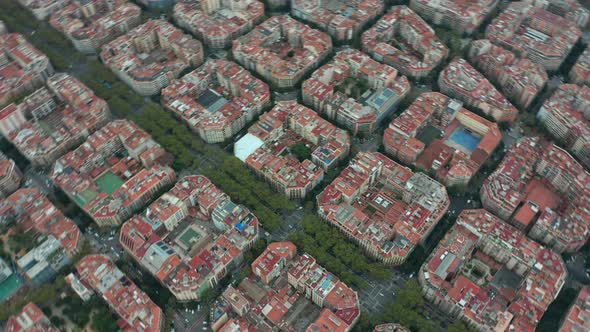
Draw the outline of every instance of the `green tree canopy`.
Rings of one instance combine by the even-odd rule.
[[[99,309],[97,313],[92,317],[92,321],[91,326],[94,331],[118,331],[119,329],[117,325],[116,320],[106,307],[102,307],[104,308]]]
[[[311,159],[311,150],[306,144],[302,142],[298,142],[290,147],[290,151],[295,155],[300,162],[301,162],[307,159]]]

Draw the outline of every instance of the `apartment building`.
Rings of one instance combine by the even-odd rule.
[[[52,14],[49,21],[52,26],[67,37],[78,51],[91,54],[96,53],[99,48],[104,44],[128,32],[133,28],[139,25],[141,21],[141,9],[136,5],[125,0],[103,0],[81,1],[75,0],[68,5]]]
[[[337,53],[332,61],[316,70],[302,85],[302,98],[304,104],[315,109],[318,113],[335,122],[349,131],[354,135],[369,135],[375,131],[381,122],[394,112],[401,101],[408,93],[412,87],[406,77],[398,74],[396,69],[388,65],[379,63],[360,51],[353,49],[346,49]]]
[[[117,76],[137,93],[144,96],[158,94],[162,88],[168,86],[171,81],[179,76],[184,70],[200,66],[203,62],[203,48],[201,42],[192,38],[165,20],[151,20],[133,29],[126,34],[104,45],[101,50],[100,57],[104,64],[112,70]]]
[[[270,90],[267,84],[256,78],[245,69],[233,62],[222,60],[209,60],[202,66],[187,74],[180,79],[175,80],[167,87],[162,90],[161,101],[164,107],[180,118],[207,143],[221,143],[231,138],[240,131],[266,108],[270,106],[271,101]]]
[[[363,51],[378,61],[396,68],[403,75],[418,79],[427,77],[448,55],[449,50],[437,37],[434,30],[418,15],[411,9],[406,6],[393,6],[391,10],[386,14],[374,25],[362,34],[361,42]]]

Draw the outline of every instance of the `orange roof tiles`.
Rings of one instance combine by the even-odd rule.
[[[550,303],[554,300],[564,284],[567,274],[564,263],[559,256],[529,239],[522,233],[485,210],[463,210],[453,227],[446,235],[421,269],[419,279],[428,299],[458,306],[463,312],[459,317],[478,328],[502,331],[518,326],[518,330],[533,330]],[[472,274],[473,269],[477,269],[480,273]],[[502,267],[508,261],[514,262]]]
[[[270,103],[270,91],[268,85],[254,77],[246,70],[233,62],[222,60],[211,60],[178,80],[174,80],[169,86],[162,90],[162,105],[178,115],[207,142],[212,143],[222,142],[235,134],[257,115]]]
[[[499,4],[495,1],[491,0],[473,0],[469,1],[461,0],[411,0],[409,6],[419,14],[435,24],[446,26],[460,33],[471,34],[481,25],[486,17]]]
[[[412,10],[406,6],[395,6],[372,27],[362,34],[362,47],[364,51],[370,54],[376,59],[397,68],[405,75],[415,77],[425,77],[441,62],[448,56],[448,49],[436,36],[434,30]],[[403,44],[403,47],[395,47],[399,44]]]
[[[572,332],[579,331],[590,330],[590,287],[584,286],[580,291],[574,302],[567,313],[560,327],[559,332]]]
[[[245,35],[237,39],[233,43],[232,52],[237,61],[248,68],[255,68],[259,74],[280,87],[290,87],[297,83],[305,74],[318,65],[320,61],[328,55],[332,48],[332,43],[329,35],[309,27],[288,16],[272,16]]]
[[[581,35],[579,27],[573,22],[550,12],[542,8],[536,7],[524,2],[512,3],[489,24],[486,30],[486,37],[491,41],[514,51],[542,65],[548,70],[556,70],[570,51]]]
[[[207,5],[190,1],[179,1],[174,7],[174,14],[175,22],[180,26],[186,29],[203,40],[208,47],[217,48],[224,48],[230,46],[233,39],[249,31],[257,24],[261,22],[264,16],[264,5],[261,1],[251,0],[246,0],[239,3],[228,3],[220,1],[216,2],[207,2]]]
[[[111,122],[88,137],[86,141],[76,149],[67,153],[55,163],[52,176],[55,182],[82,208],[99,223],[104,219],[113,220],[108,223],[115,222],[125,216],[129,217],[140,202],[166,183],[172,182],[175,178],[175,172],[167,166],[147,160],[138,161],[143,152],[150,150],[156,156],[162,156],[166,153],[150,136],[131,121],[123,120],[117,120]],[[121,185],[111,188],[106,186],[116,185],[119,180]],[[106,185],[104,181],[115,182]],[[108,180],[100,180],[104,175]],[[120,155],[121,159],[112,157]],[[115,164],[110,164],[106,161],[115,162]]]
[[[300,192],[308,193],[316,186],[323,177],[325,171],[333,167],[348,154],[350,146],[350,139],[348,133],[338,128],[322,118],[310,109],[294,102],[279,102],[271,111],[262,115],[257,123],[250,127],[247,139],[251,136],[258,138],[263,144],[247,155],[241,157],[247,165],[263,176],[269,181],[277,185],[290,197],[303,197]],[[311,160],[307,159],[302,161],[298,160],[287,151],[297,142],[305,143],[311,150]],[[239,141],[236,146],[243,143]]]
[[[6,326],[6,332],[60,332],[57,328],[53,326],[48,317],[33,303],[29,303],[24,306],[19,314],[9,317]]]
[[[203,175],[185,176],[177,182],[174,187],[149,206],[142,215],[133,217],[122,226],[119,239],[124,249],[130,253],[132,257],[147,269],[180,300],[196,300],[214,277],[217,281],[223,277],[229,268],[258,237],[258,220],[247,208],[232,203],[227,195],[222,192]],[[213,233],[202,225],[184,222],[195,217],[199,220],[209,220],[217,230],[217,234]],[[163,205],[168,210],[176,212],[168,217],[161,214]],[[189,232],[195,233],[194,237],[187,240],[181,238]],[[196,215],[189,215],[189,207],[199,211]]]
[[[124,274],[123,274],[107,256],[99,255],[88,255],[80,260],[76,266],[77,271],[80,277],[81,281],[91,286],[125,322],[124,331],[134,331],[157,332],[162,331],[165,319],[162,310],[140,289]]]
[[[514,121],[518,111],[488,80],[465,60],[457,57],[440,73],[438,80],[441,92],[458,99],[465,103],[466,105],[479,108],[485,114],[490,116],[499,122],[509,122]]]
[[[47,79],[47,86],[38,90],[24,98],[22,102],[17,105],[9,105],[2,112],[3,118],[0,122],[0,127],[4,128],[4,124],[8,123],[10,130],[2,132],[34,165],[48,166],[70,148],[74,147],[82,139],[102,126],[110,117],[110,113],[107,103],[77,79],[67,74],[57,74]],[[11,126],[12,117],[21,114],[34,113],[39,119],[24,120],[15,126]],[[45,121],[51,124],[51,130],[43,129],[38,125],[38,121]]]
[[[359,33],[365,25],[384,12],[385,7],[383,1],[373,0],[359,0],[349,1],[344,5],[340,6],[327,2],[316,0],[296,0],[291,2],[291,14],[295,17],[311,22],[325,31],[328,31],[335,40],[340,41],[353,39],[355,35]]]
[[[409,164],[416,164],[425,169],[431,169],[436,172],[436,177],[448,185],[452,185],[464,182],[468,182],[501,142],[502,136],[497,124],[489,121],[463,108],[460,103],[440,93],[422,93],[401,115],[394,119],[384,133],[383,141],[386,152]],[[458,150],[456,146],[448,141],[450,135],[459,127],[471,130],[473,134],[478,136],[480,140],[474,152]],[[428,145],[416,139],[428,125],[446,133],[444,137],[436,138]]]
[[[363,52],[353,49],[345,49],[336,54],[332,61],[317,69],[302,85],[302,95],[304,103],[313,107],[321,114],[348,129],[355,135],[360,134],[369,134],[375,130],[379,123],[391,113],[399,102],[410,90],[410,85],[407,77],[399,75],[396,69],[388,65],[379,63]],[[352,95],[353,87],[361,88],[359,81],[364,82],[364,91],[359,92],[363,97]]]
[[[264,282],[268,282],[268,276],[273,270],[279,266],[278,262],[283,259],[285,263],[291,260],[297,253],[295,244],[288,242],[274,242],[269,244],[265,250],[251,265],[252,271],[261,278]]]
[[[514,100],[516,105],[524,109],[528,108],[531,104],[533,100],[543,88],[548,79],[548,75],[543,66],[539,65],[528,59],[517,57],[514,53],[493,44],[486,39],[472,41],[469,52],[469,59],[487,76],[491,79],[497,82],[500,88],[507,98]]]
[[[185,69],[201,65],[203,61],[203,48],[200,42],[183,33],[169,22],[162,20],[151,20],[133,29],[129,33],[114,40],[104,45],[101,49],[100,57],[104,63],[126,82],[137,92],[143,95],[150,95],[158,93],[161,89],[169,84],[170,80],[176,77]]]
[[[534,223],[528,235],[550,246],[558,252],[569,251],[577,251],[590,237],[590,216],[587,212],[590,201],[589,185],[590,181],[590,174],[563,149],[536,138],[527,137],[520,140],[512,146],[499,166],[485,181],[480,191],[483,206],[506,220],[514,220],[513,214],[521,204],[531,204],[540,213],[535,213],[536,219],[528,223]],[[533,178],[536,176],[540,177],[540,181]],[[524,215],[518,215],[519,219]]]
[[[92,52],[97,50],[103,43],[108,42],[124,33],[129,29],[137,26],[140,22],[141,9],[136,5],[125,0],[108,1],[102,0],[95,0],[82,6],[79,2],[74,2],[55,12],[51,16],[49,22],[55,29],[65,34],[73,43],[78,50],[84,52]]]
[[[590,108],[590,87],[571,84],[562,84],[543,104],[538,113],[537,117],[553,137],[564,142],[566,146],[586,167],[590,167],[590,157],[586,156],[585,150],[590,146],[590,131],[589,122],[585,116]]]
[[[347,168],[317,197],[318,213],[321,217],[336,225],[344,232],[365,246],[369,254],[388,264],[400,265],[413,249],[434,226],[446,211],[450,203],[444,186],[421,173],[414,173],[389,159],[381,154],[360,152]],[[390,196],[391,200],[381,195],[371,195],[380,184],[384,185],[383,194]],[[392,204],[392,199],[401,195],[404,205]],[[372,213],[365,208],[369,206],[375,206]],[[403,206],[402,215],[394,212]],[[393,212],[385,214],[390,208]]]
[[[82,235],[76,224],[51,203],[51,201],[36,189],[21,188],[0,202],[0,210],[8,209],[12,215],[16,216],[16,221],[25,227],[25,231],[29,231],[31,227],[36,231],[42,234],[51,234],[59,241],[66,252],[71,257],[76,253],[79,247]]]
[[[43,54],[29,43],[21,34],[13,33],[0,34],[0,53],[5,59],[0,67],[0,107],[5,106],[9,100],[17,98],[28,92],[32,92],[42,84],[46,77],[53,74],[53,69],[47,56]]]
[[[306,332],[345,332],[349,331],[349,326],[340,318],[328,309],[323,309],[316,321],[309,326],[306,330]]]

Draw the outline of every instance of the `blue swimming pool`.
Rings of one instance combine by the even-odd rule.
[[[457,144],[462,146],[470,152],[472,152],[476,149],[479,144],[481,140],[479,137],[475,136],[465,128],[459,128],[455,130],[449,138],[449,140]]]

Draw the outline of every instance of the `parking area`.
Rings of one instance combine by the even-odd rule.
[[[207,315],[205,311],[201,305],[197,304],[195,307],[180,309],[176,309],[173,322],[175,331],[184,332],[209,331],[209,323],[207,320]]]

